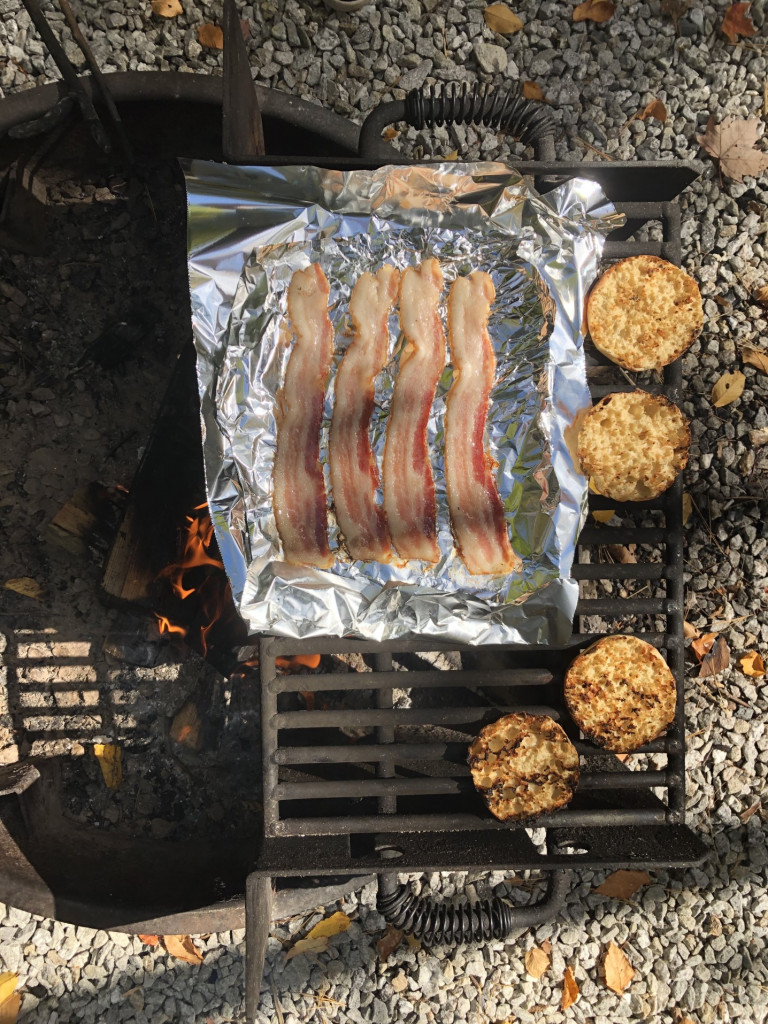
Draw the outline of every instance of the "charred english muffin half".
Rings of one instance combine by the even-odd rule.
[[[675,265],[654,256],[640,255],[623,260],[609,268],[594,285],[588,296],[586,314],[589,333],[596,348],[614,362],[626,369],[636,371],[661,368],[679,358],[699,335],[703,326],[703,308],[699,288],[693,278]]]
[[[507,715],[484,727],[469,748],[468,760],[474,784],[484,798],[489,809],[498,819],[508,821],[532,819],[565,806],[572,798],[579,779],[579,760],[577,751],[559,724],[547,716],[535,716],[521,712]]]
[[[656,497],[669,487],[687,463],[690,444],[689,422],[677,407],[662,396],[654,396],[642,391],[607,395],[584,416],[578,435],[578,455],[584,472],[590,479],[592,488],[598,493],[619,501],[641,501]]]
[[[585,735],[595,743],[609,750],[620,753],[631,752],[662,735],[674,720],[676,701],[675,679],[662,655],[648,643],[628,634],[603,638],[587,648],[572,662],[565,675],[564,692],[566,704],[574,721]]]

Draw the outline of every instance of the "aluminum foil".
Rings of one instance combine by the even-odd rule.
[[[586,481],[572,461],[564,434],[580,410],[589,404],[581,332],[583,298],[596,274],[605,236],[620,220],[595,182],[575,178],[541,198],[517,172],[499,163],[438,164],[343,172],[312,167],[235,167],[192,160],[184,165],[188,190],[189,268],[208,498],[216,534],[239,611],[251,631],[301,637],[332,635],[384,640],[413,634],[467,643],[565,643],[571,632],[579,585],[569,577],[586,505]],[[340,545],[330,501],[330,539],[336,558],[328,572],[284,563],[272,505],[272,472],[276,447],[275,402],[292,348],[285,299],[293,271],[319,261],[331,285],[329,312],[336,331],[336,351],[327,394],[320,448],[330,496],[327,444],[337,366],[350,339],[348,299],[358,275],[388,262],[403,269],[429,256],[439,257],[447,285],[457,276],[478,268],[490,272],[497,292],[489,326],[498,365],[486,430],[513,546],[523,561],[521,572],[501,577],[470,576],[457,554],[450,529],[443,461],[445,397],[452,381],[449,362],[439,383],[427,431],[437,494],[440,559],[435,566],[413,561],[396,566],[350,560]],[[380,466],[388,411],[403,342],[395,314],[390,323],[391,362],[377,380],[371,441]]]

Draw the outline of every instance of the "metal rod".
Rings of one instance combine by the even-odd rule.
[[[619,601],[611,598],[599,598],[595,599],[580,599],[577,604],[576,615],[597,615],[613,618],[623,618],[629,615],[668,615],[671,609],[671,600],[667,598],[623,598]]]
[[[547,715],[556,718],[561,717],[561,711],[550,706],[530,705],[510,707],[473,706],[464,708],[404,709],[324,710],[284,712],[273,715],[273,724],[280,729],[306,729],[320,727],[340,728],[346,726],[358,728],[381,726],[435,725],[474,724],[489,716],[495,717],[513,711],[525,711],[530,714]]]
[[[298,692],[310,689],[318,691],[333,690],[343,691],[372,689],[386,691],[394,688],[407,689],[434,687],[444,690],[459,688],[475,689],[482,686],[516,685],[542,685],[550,683],[554,677],[548,669],[510,669],[499,670],[439,670],[387,671],[371,673],[294,673],[284,676],[277,676],[270,685],[275,692]],[[391,664],[391,655],[387,655]]]
[[[663,579],[668,572],[667,567],[659,563],[612,563],[601,562],[597,563],[582,563],[574,564],[572,568],[573,579],[618,580],[656,580]],[[606,542],[613,544],[618,543],[606,537]]]
[[[654,545],[665,545],[667,537],[667,532],[664,528],[644,527],[634,527],[612,526],[599,528],[587,526],[582,531],[579,538],[579,546],[584,547],[593,546],[616,542],[623,544],[632,543]]]

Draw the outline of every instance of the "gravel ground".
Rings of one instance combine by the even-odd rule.
[[[382,965],[373,945],[383,928],[369,889],[344,904],[354,924],[319,957],[299,956],[286,964],[282,946],[311,922],[292,920],[275,929],[270,944],[259,1022],[463,1022],[656,1021],[663,1023],[768,1020],[766,789],[768,701],[760,683],[741,674],[736,656],[751,648],[768,657],[766,527],[757,494],[766,482],[764,440],[768,379],[739,358],[742,343],[764,344],[766,313],[749,298],[753,287],[767,283],[768,180],[720,184],[715,168],[704,157],[703,174],[685,195],[683,219],[684,263],[701,284],[708,319],[703,335],[684,360],[688,414],[693,417],[694,446],[686,483],[695,503],[687,535],[688,619],[702,630],[725,631],[735,664],[714,680],[688,680],[686,709],[689,734],[688,823],[710,836],[714,852],[705,866],[674,876],[661,872],[629,902],[590,894],[602,876],[582,873],[560,920],[504,942],[433,953],[403,945]],[[242,11],[253,27],[249,45],[260,82],[323,102],[359,122],[374,103],[430,81],[532,79],[540,85],[560,122],[559,154],[595,160],[595,149],[612,158],[703,158],[694,137],[711,115],[761,116],[768,54],[762,5],[754,4],[758,35],[734,47],[717,30],[728,3],[697,3],[676,30],[656,4],[624,2],[605,26],[572,23],[570,2],[514,2],[524,29],[510,38],[493,35],[482,22],[483,1],[455,5],[441,0],[402,0],[341,17],[315,3],[267,0]],[[198,938],[206,962],[192,968],[129,937],[39,920],[9,907],[0,921],[0,964],[19,973],[23,986],[22,1019],[57,1024],[73,1021],[216,1022],[242,1019],[242,932]],[[199,46],[196,27],[221,15],[218,3],[184,0],[184,13],[172,21],[152,17],[148,0],[78,0],[77,12],[104,70],[133,68],[220,72],[221,53]],[[6,94],[57,76],[18,0],[0,0],[0,86]],[[478,139],[473,130],[457,130],[426,138],[410,133],[403,146],[494,156],[508,152],[493,136]],[[622,998],[607,990],[598,967],[610,940],[622,946],[637,974]],[[716,378],[731,368],[744,370],[747,388],[739,402],[716,411],[708,397]],[[524,950],[546,939],[552,943],[552,969],[538,982],[525,974]],[[564,1014],[559,1008],[564,965],[570,965],[582,992],[578,1003]],[[628,120],[656,96],[667,105],[668,121]],[[458,881],[433,877],[423,883],[442,890]],[[477,880],[477,890],[502,885],[502,878]],[[77,48],[67,40],[67,54],[80,64]]]

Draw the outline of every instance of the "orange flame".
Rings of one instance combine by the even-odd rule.
[[[195,587],[188,588],[184,586],[184,575],[189,570],[206,564],[223,570],[223,562],[209,553],[209,547],[214,537],[214,530],[206,502],[194,508],[194,512],[205,511],[199,516],[187,516],[187,532],[184,549],[180,561],[167,566],[159,573],[160,577],[167,577],[175,594],[183,600],[195,593]]]
[[[177,634],[184,636],[186,635],[187,631],[184,627],[171,623],[169,619],[165,616],[155,613],[158,621],[158,628],[160,633]]]

